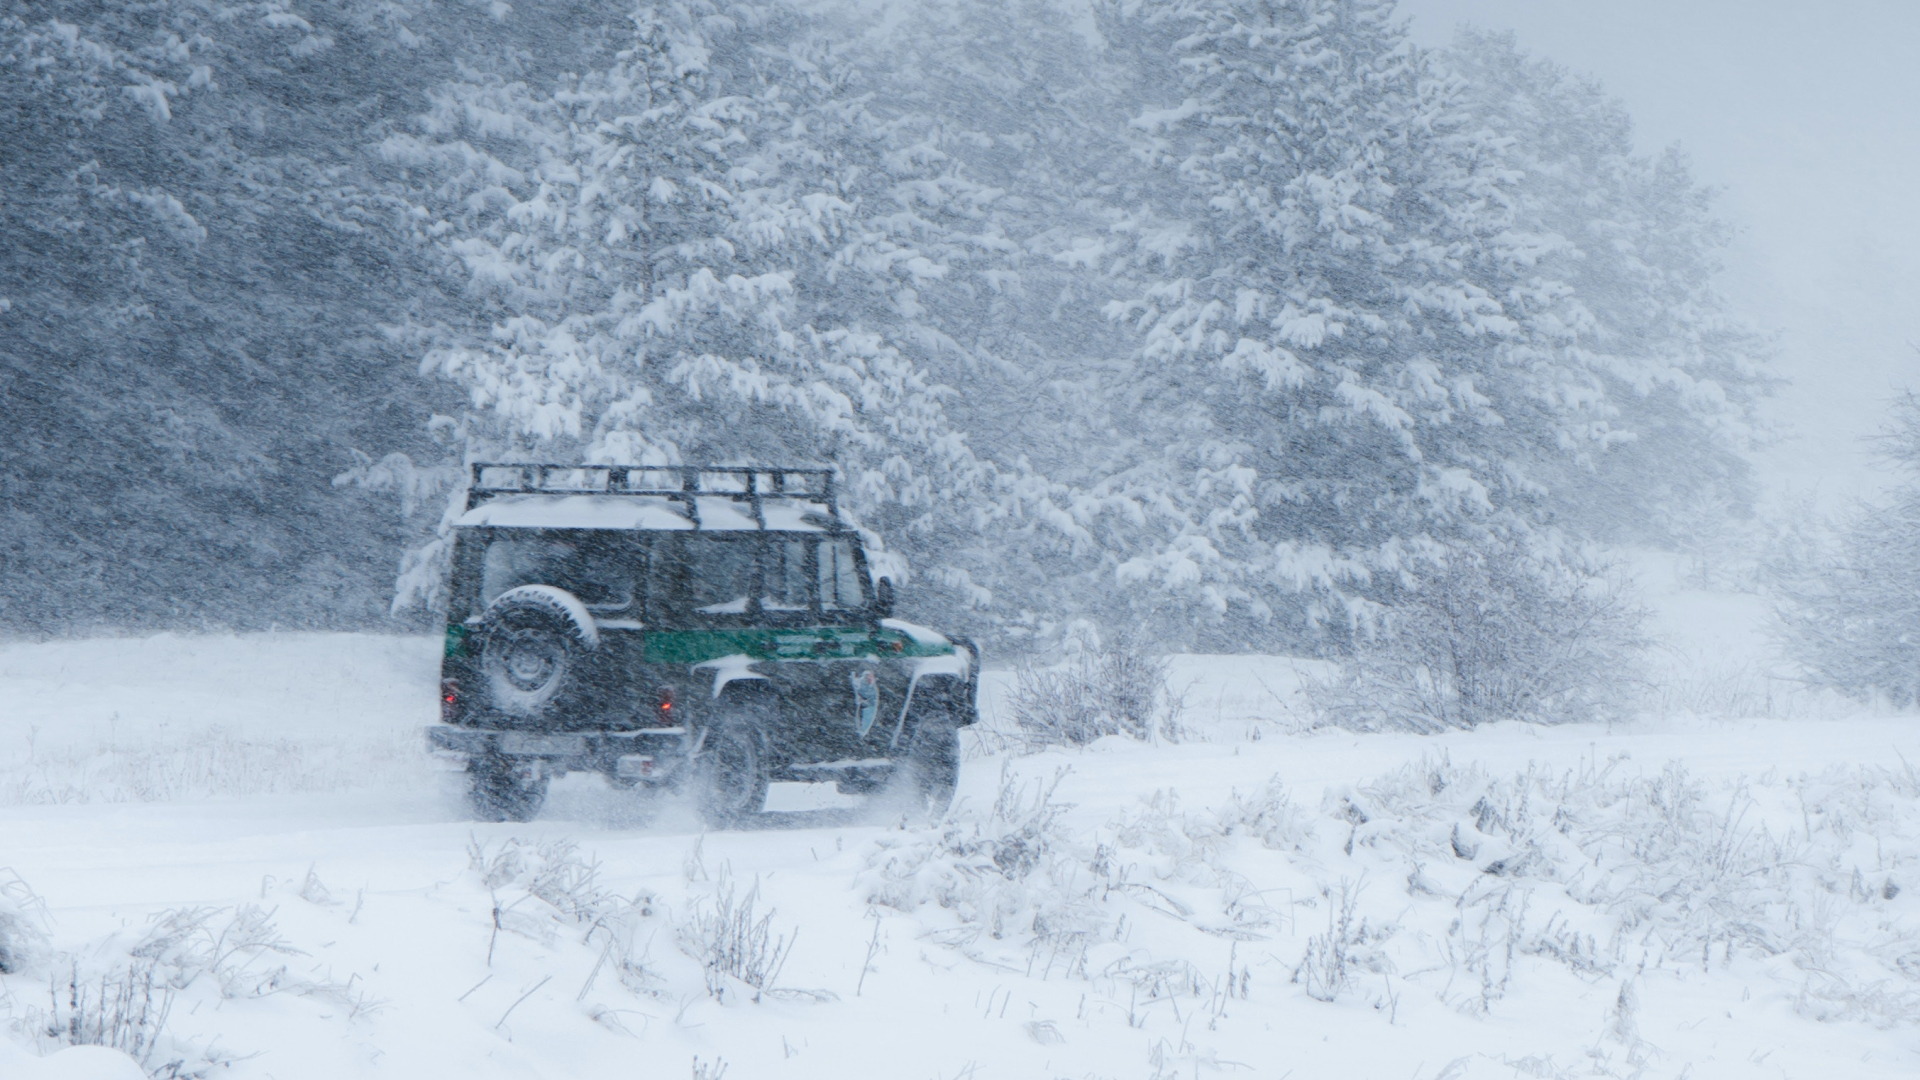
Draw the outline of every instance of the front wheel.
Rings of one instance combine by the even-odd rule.
[[[516,764],[508,758],[489,753],[470,758],[468,764],[469,790],[468,795],[470,807],[477,820],[492,822],[508,821],[525,822],[533,820],[543,807],[548,787],[548,778],[536,763]]]
[[[754,716],[743,714],[726,718],[708,730],[695,756],[693,777],[695,803],[701,819],[711,828],[735,827],[763,811],[770,783],[764,732]]]
[[[907,752],[898,764],[893,787],[896,797],[907,802],[910,815],[937,822],[946,812],[954,799],[960,763],[960,753],[957,727],[938,720],[927,720],[918,725],[908,743]]]

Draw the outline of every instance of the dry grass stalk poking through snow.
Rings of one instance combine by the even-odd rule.
[[[204,981],[213,983],[222,999],[254,999],[283,994],[322,999],[354,1018],[379,1010],[382,1004],[348,983],[293,974],[285,960],[306,954],[279,935],[270,910],[246,903],[232,908],[181,908],[155,914],[146,933],[129,944],[117,938],[53,958],[48,985],[48,1009],[26,1011],[14,1024],[44,1046],[106,1046],[128,1053],[156,1078],[204,1078],[233,1060],[213,1048],[174,1037],[167,1028],[178,998]]]
[[[1139,809],[1088,836],[1067,829],[1055,791],[1064,775],[1024,781],[1008,769],[995,802],[984,810],[963,806],[937,831],[884,840],[870,858],[865,882],[869,901],[914,913],[931,928],[928,937],[996,968],[1022,970],[1030,977],[1086,980],[1099,1008],[1123,1014],[1131,1027],[1144,1027],[1155,1013],[1198,1010],[1212,1021],[1251,992],[1253,951],[1240,951],[1292,922],[1290,906],[1231,867],[1227,851],[1246,840],[1271,853],[1296,850],[1314,836],[1312,824],[1275,783],[1250,796],[1236,795],[1220,810],[1180,812],[1173,792],[1159,792]]]
[[[1623,972],[1716,971],[1752,961],[1787,960],[1799,987],[1796,1005],[1804,1015],[1891,1024],[1920,1021],[1920,992],[1905,988],[1920,969],[1920,930],[1888,904],[1902,890],[1896,879],[1920,869],[1912,827],[1920,787],[1896,770],[1851,769],[1815,779],[1743,784],[1715,795],[1674,762],[1653,776],[1618,777],[1618,761],[1555,774],[1536,770],[1495,778],[1438,758],[1329,799],[1352,825],[1345,849],[1356,862],[1405,875],[1409,895],[1447,902],[1450,926],[1428,955],[1404,955],[1402,968],[1446,972],[1441,998],[1468,1013],[1485,1013],[1509,990],[1524,957],[1554,961],[1584,980]]]
[[[1360,1000],[1392,1024],[1409,1010],[1408,991],[1470,1017],[1489,1017],[1519,997],[1623,980],[1725,978],[1744,985],[1786,983],[1793,1007],[1807,1018],[1860,1020],[1882,1026],[1920,1024],[1920,926],[1898,901],[1920,874],[1920,772],[1853,768],[1814,778],[1757,780],[1713,789],[1673,763],[1650,775],[1630,775],[1619,761],[1493,775],[1438,755],[1360,785],[1330,788],[1317,812],[1296,804],[1279,784],[1189,811],[1167,790],[1092,831],[1069,827],[1052,784],[1007,772],[992,807],[961,806],[939,830],[886,836],[871,855],[863,882],[868,901],[915,913],[931,939],[999,970],[1085,981],[1096,1006],[1142,1028],[1159,1012],[1215,1019],[1276,984],[1315,1001]],[[1630,1074],[1646,1050],[1617,1018],[1594,1052],[1600,1075]],[[1636,990],[1626,988],[1616,1013],[1631,1016]]]
[[[1355,973],[1361,969],[1382,974],[1390,967],[1374,945],[1391,935],[1391,928],[1372,928],[1365,918],[1356,919],[1357,888],[1342,880],[1336,889],[1322,889],[1321,896],[1328,902],[1328,925],[1326,931],[1309,936],[1305,953],[1291,976],[1310,998],[1330,1003],[1349,990]]]
[[[601,885],[598,863],[582,853],[574,842],[562,839],[531,846],[514,837],[492,847],[469,841],[469,867],[493,898],[487,963],[491,966],[502,933],[552,945],[563,930],[580,935],[586,944],[600,947],[599,957],[580,995],[584,997],[601,971],[609,968],[622,985],[636,994],[654,995],[658,980],[641,959],[640,929],[653,914],[654,897],[644,892],[628,898]]]
[[[708,996],[723,1002],[731,984],[737,981],[751,988],[754,1002],[764,994],[776,992],[775,984],[797,938],[774,933],[772,911],[758,912],[759,889],[757,880],[744,894],[737,894],[729,873],[723,869],[715,882],[713,896],[695,910],[693,917],[681,926],[681,949],[702,964]]]
[[[168,1017],[172,1010],[176,991],[163,981],[156,981],[155,961],[137,958],[122,972],[100,975],[97,980],[82,980],[75,964],[63,984],[58,979],[49,984],[50,1007],[42,1034],[50,1041],[66,1046],[102,1046],[125,1052],[153,1077],[163,1080],[204,1077],[215,1065],[211,1060],[189,1065],[185,1057],[160,1057]]]

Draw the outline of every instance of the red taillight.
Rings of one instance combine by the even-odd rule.
[[[658,691],[657,699],[660,718],[664,721],[670,718],[674,705],[674,695],[671,687],[661,686]]]
[[[449,679],[443,681],[441,685],[441,718],[443,723],[453,723],[457,721],[459,710],[459,689],[457,681]]]

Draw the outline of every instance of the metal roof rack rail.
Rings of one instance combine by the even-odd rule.
[[[696,496],[719,496],[749,503],[757,526],[766,528],[762,498],[794,499],[824,503],[828,518],[837,526],[843,524],[838,513],[836,488],[832,469],[759,466],[672,466],[596,465],[514,462],[475,462],[469,464],[468,511],[487,499],[510,494],[581,494],[670,498],[683,504],[690,521],[700,524]]]

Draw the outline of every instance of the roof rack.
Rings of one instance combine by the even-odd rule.
[[[582,494],[661,497],[681,502],[689,519],[698,527],[700,520],[695,496],[717,496],[747,502],[760,529],[766,528],[762,498],[798,499],[823,503],[829,518],[838,526],[837,494],[832,469],[753,466],[657,466],[490,462],[471,463],[467,510],[488,499],[507,494]]]

